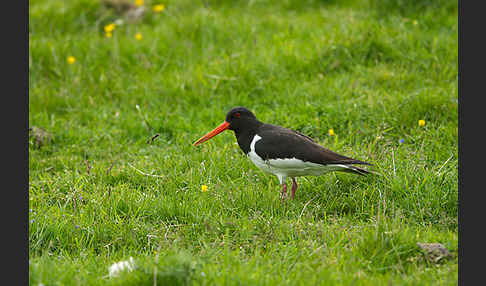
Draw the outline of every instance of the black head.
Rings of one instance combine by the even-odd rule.
[[[250,124],[253,122],[258,121],[256,117],[251,111],[244,107],[236,107],[234,108],[233,108],[227,113],[225,121],[229,123],[230,124],[228,128],[228,129],[233,130],[239,130],[243,125]]]
[[[213,130],[209,132],[194,143],[195,146],[200,144],[208,140],[227,129],[232,130],[237,134],[239,134],[239,132],[251,130],[258,126],[263,124],[257,120],[255,115],[251,111],[244,107],[235,107],[227,113],[225,121]]]

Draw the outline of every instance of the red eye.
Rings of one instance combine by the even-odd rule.
[[[234,113],[235,117],[239,118],[240,117],[240,113],[235,113],[235,115]]]

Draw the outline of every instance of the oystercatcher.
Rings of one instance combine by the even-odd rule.
[[[292,178],[291,198],[294,199],[295,193],[298,186],[295,178],[299,176],[320,175],[333,171],[339,171],[362,175],[370,174],[370,171],[354,166],[352,164],[371,165],[372,164],[338,154],[321,146],[309,137],[296,131],[279,126],[264,123],[258,120],[252,112],[244,107],[235,107],[227,113],[225,121],[217,127],[192,144],[195,146],[201,144],[227,129],[234,131],[239,146],[255,165],[262,170],[277,176],[280,182],[282,199],[286,198],[287,194],[286,177]]]

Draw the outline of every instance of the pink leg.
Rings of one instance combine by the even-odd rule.
[[[298,187],[297,183],[295,179],[296,178],[292,178],[292,188],[291,199],[293,200],[295,196],[295,193]]]
[[[283,202],[284,200],[287,196],[287,192],[286,191],[287,187],[285,181],[282,185],[281,194],[281,198]]]

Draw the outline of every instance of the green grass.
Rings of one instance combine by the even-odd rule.
[[[155,15],[149,7],[157,2],[145,0],[149,12],[140,22],[117,25],[112,38],[104,37],[103,27],[121,17],[95,0],[58,1],[38,0],[29,2],[29,125],[46,129],[53,137],[39,148],[32,137],[29,143],[29,277],[31,285],[152,285],[164,285],[457,285],[458,146],[457,141],[458,52],[457,5],[455,1],[401,1],[397,0],[335,1],[167,1],[163,12]],[[223,121],[227,111],[234,106],[246,106],[265,122],[290,127],[308,135],[331,150],[372,163],[381,176],[364,177],[343,173],[301,178],[295,200],[281,204],[277,178],[259,171],[243,154],[229,131],[196,148],[190,144]],[[417,242],[440,242],[453,253],[453,258],[434,263],[428,261],[418,247]],[[136,269],[117,278],[107,278],[109,265],[132,256],[136,262]],[[68,55],[77,58],[73,65],[67,63]],[[134,38],[138,31],[143,37],[140,42]],[[425,127],[417,125],[420,118],[426,121]],[[157,132],[160,136],[150,143],[150,138]],[[327,135],[331,127],[338,136]],[[201,193],[202,184],[210,188]]]

